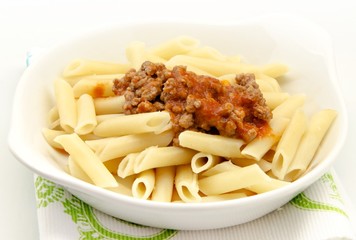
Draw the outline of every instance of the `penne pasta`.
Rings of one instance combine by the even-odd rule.
[[[170,121],[170,114],[165,111],[160,112],[154,112],[137,114],[129,115],[124,115],[112,118],[107,119],[101,122],[94,130],[94,134],[101,137],[109,137],[118,136],[151,132],[160,133],[171,128]]]
[[[136,178],[136,176],[135,175],[125,178],[121,178],[117,176],[115,176],[116,181],[118,182],[118,186],[116,187],[105,188],[107,189],[107,190],[121,194],[132,197],[132,187],[133,183]]]
[[[272,89],[273,92],[279,92],[281,91],[281,87],[277,80],[275,80],[277,79],[262,73],[258,73],[256,76],[256,81],[259,83],[264,82],[268,84]],[[261,90],[262,92],[262,89]]]
[[[229,193],[217,195],[213,195],[207,196],[202,197],[202,201],[200,202],[212,202],[223,201],[237,199],[245,197],[247,197],[247,194],[241,192],[239,193]]]
[[[242,157],[240,149],[245,143],[243,140],[230,138],[216,135],[212,135],[204,133],[191,131],[185,131],[179,134],[179,143],[182,147],[186,147],[194,150],[211,154],[224,157]]]
[[[268,64],[266,65],[261,67],[260,73],[261,71],[263,74],[268,76],[272,78],[277,78],[283,75],[288,72],[288,68],[286,65],[282,64]]]
[[[270,122],[270,126],[272,130],[272,133],[262,137],[258,137],[256,138],[252,141],[247,144],[241,152],[243,156],[244,156],[248,158],[252,158],[256,160],[260,160],[271,148],[280,138],[288,123],[289,123],[289,119],[285,118],[277,117],[278,118],[273,118]]]
[[[300,141],[305,131],[307,123],[306,115],[302,109],[298,109],[294,114],[290,122],[286,128],[279,142],[275,151],[274,157],[272,161],[272,171],[275,176],[279,179],[283,179],[288,169],[288,168],[292,161],[295,153],[298,147]]]
[[[264,172],[266,172],[270,171],[272,167],[272,163],[262,158],[261,160],[257,160],[248,158],[240,158],[238,159],[234,158],[236,159],[231,159],[231,162],[240,167],[245,167],[253,164],[257,164]]]
[[[197,39],[185,36],[181,36],[181,37],[174,38],[162,43],[155,47],[150,49],[149,52],[155,55],[167,60],[171,58],[176,55],[182,54],[186,54],[188,52],[194,49],[198,46],[199,42]]]
[[[77,124],[74,130],[77,134],[81,135],[85,135],[90,133],[93,131],[97,124],[95,109],[93,99],[90,95],[86,94],[82,95],[81,95],[77,102]]]
[[[52,107],[48,113],[48,125],[49,127],[47,128],[55,130],[59,125],[60,123],[58,109],[55,105],[54,107]]]
[[[78,136],[84,141],[93,140],[98,140],[101,138],[97,136],[92,133],[88,133],[88,134]]]
[[[260,169],[258,165],[254,164],[246,167],[233,169],[228,171],[207,177],[199,179],[199,185],[200,191],[207,195],[215,195],[222,194],[241,189],[254,185],[269,181],[270,178]]]
[[[175,187],[179,196],[182,201],[187,202],[200,202],[201,200],[201,196],[199,195],[198,176],[196,173],[193,173],[189,164],[185,165],[181,165],[177,167],[176,172],[175,183]]]
[[[55,95],[58,112],[59,116],[60,124],[61,128],[65,130],[66,132],[71,133],[73,132],[75,127],[76,127],[77,121],[77,115],[76,102],[74,96],[72,87],[64,80],[60,78],[55,81]]]
[[[288,93],[280,92],[263,92],[263,97],[265,98],[267,106],[271,109],[275,109],[275,108],[283,103],[289,96],[289,94]]]
[[[134,181],[132,185],[132,193],[133,197],[141,199],[149,199],[155,185],[155,171],[151,169],[140,173]]]
[[[161,134],[147,133],[132,135],[127,135],[119,137],[113,138],[104,145],[97,150],[96,153],[101,161],[105,161],[116,158],[125,156],[131,153],[139,152],[144,150],[148,147],[153,146],[166,146],[172,141],[173,137],[173,132],[168,131]]]
[[[96,115],[96,119],[98,124],[99,124],[104,121],[108,119],[117,117],[122,116],[124,115],[122,114],[103,114],[101,115]]]
[[[96,98],[94,99],[94,103],[96,114],[100,115],[107,114],[116,114],[123,113],[123,106],[125,102],[125,100],[124,96],[117,96],[113,97],[101,98]]]
[[[146,61],[165,63],[166,61],[167,60],[153,52],[148,52],[145,48],[145,43],[138,41],[134,41],[129,44],[126,49],[126,56],[129,62],[131,63],[132,67],[136,69],[136,70],[140,69],[142,63]]]
[[[275,108],[272,112],[273,116],[276,117],[282,117],[291,118],[296,110],[297,109],[303,106],[305,101],[305,95],[295,95],[289,97],[281,104]]]
[[[290,183],[288,182],[279,180],[269,177],[266,173],[265,177],[265,181],[261,181],[255,184],[250,185],[245,187],[244,190],[253,191],[251,192],[257,193],[257,194],[274,190],[287,185]],[[232,171],[237,171],[238,169],[242,169],[247,167],[254,166],[254,168],[259,165],[255,164],[247,165],[241,168],[241,167],[234,165],[231,161],[227,161],[217,165],[213,168],[209,170],[204,173],[203,174],[204,177],[209,177],[218,175],[222,173],[226,173]],[[261,176],[259,177],[263,176],[261,172],[261,171],[255,169],[254,171],[257,171]],[[259,169],[262,170],[262,168]],[[205,178],[200,178],[203,179]]]
[[[65,150],[69,154],[73,161],[75,161],[78,165],[89,177],[94,183],[96,185],[100,187],[115,187],[118,185],[115,179],[112,174],[108,171],[104,165],[100,160],[88,146],[79,137],[75,132],[71,134],[61,135],[55,138],[56,142],[62,145]]]
[[[288,185],[291,183],[289,182],[280,180],[269,177],[268,181],[263,181],[257,184],[252,185],[248,187],[246,187],[246,189],[256,193],[259,194],[271,191]]]
[[[112,174],[117,175],[117,172],[119,164],[120,164],[123,159],[124,158],[118,158],[114,159],[103,162],[105,167],[109,170]]]
[[[165,147],[161,147],[153,146],[148,148],[143,151],[135,158],[134,165],[134,172],[137,173],[150,169],[170,166],[190,164],[192,157],[197,153],[190,149],[182,148],[173,146]]]
[[[62,74],[64,78],[82,76],[86,75],[103,74],[115,74],[124,73],[128,71],[130,67],[129,64],[125,64],[106,62],[98,61],[83,59],[76,59],[71,62],[64,70]]]
[[[203,47],[195,48],[186,53],[185,55],[196,57],[221,61],[226,61],[227,59],[227,57],[220,53],[217,49],[210,47],[204,46],[206,47]],[[236,59],[230,58],[229,57],[229,61],[233,61],[233,59],[236,63]]]
[[[145,47],[145,43],[143,42],[138,41],[134,41],[130,43],[129,44],[126,48],[126,57],[130,63],[133,68],[137,70],[138,69],[139,69],[142,63],[146,60],[145,56],[146,54]]]
[[[61,130],[54,130],[46,128],[43,128],[42,131],[42,133],[46,140],[48,144],[54,148],[59,149],[63,149],[62,145],[61,145],[54,141],[54,139],[58,136],[66,134],[66,132]]]
[[[155,201],[164,202],[171,202],[174,187],[175,171],[175,167],[173,166],[167,166],[169,167],[165,167],[157,168],[155,172],[155,177],[156,181],[155,182],[155,186],[152,193],[151,200]]]
[[[90,178],[80,167],[69,155],[68,160],[68,165],[69,173],[73,176],[86,182],[93,184],[93,182]]]
[[[223,172],[229,171],[234,169],[238,169],[241,167],[239,167],[233,163],[232,162],[231,160],[227,161],[224,161],[218,164],[204,172],[203,172],[198,176],[201,176],[201,178],[206,177],[212,176]]]
[[[269,82],[264,80],[258,79],[256,79],[256,83],[257,83],[261,91],[261,92],[265,93],[274,92],[278,92]]]
[[[200,69],[212,75],[217,77],[228,74],[253,73],[257,74],[258,73],[271,74],[272,77],[279,76],[279,74],[283,74],[286,69],[285,65],[277,64],[272,64],[261,67],[256,66],[242,63],[237,64],[232,62],[223,62],[215,60],[202,58],[183,55],[176,55],[168,60],[165,65],[169,68],[172,68],[177,65],[187,65],[195,67]]]
[[[113,139],[114,138],[101,138],[97,139],[85,140],[85,143],[95,152],[99,151],[101,149]]]
[[[286,174],[285,179],[290,180],[294,180],[301,176],[305,172],[307,168],[312,169],[317,163],[312,161],[313,158],[321,142],[335,118],[337,114],[335,110],[326,109],[318,112],[313,115],[310,121],[308,128],[303,136],[299,145],[297,151],[291,164],[288,169]]]
[[[125,177],[133,175],[135,174],[134,169],[135,160],[140,153],[140,152],[136,153],[131,153],[125,156],[122,160],[118,166],[117,171],[117,175],[122,178],[127,178]]]
[[[73,86],[73,90],[75,98],[79,98],[82,94],[87,94],[95,98],[100,97],[104,97],[115,96],[112,90],[113,82],[114,79],[101,79],[95,80],[88,78],[84,78],[80,80]]]
[[[194,155],[191,160],[191,167],[193,172],[195,173],[199,173],[211,168],[220,163],[222,157],[200,152]]]

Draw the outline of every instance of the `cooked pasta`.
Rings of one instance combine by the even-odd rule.
[[[268,63],[258,66],[245,62],[239,54],[226,55],[213,47],[201,45],[199,40],[188,36],[181,36],[153,46],[147,46],[144,42],[136,41],[129,43],[125,50],[127,62],[108,62],[85,59],[76,59],[70,62],[59,77],[54,80],[55,103],[48,113],[47,125],[41,132],[55,153],[67,154],[66,167],[71,175],[81,180],[111,191],[141,199],[163,202],[185,202],[190,203],[220,201],[249,197],[283,187],[302,176],[320,162],[315,155],[337,114],[335,110],[321,109],[309,119],[305,110],[306,96],[301,93],[286,92],[278,79],[288,71],[286,64]]]

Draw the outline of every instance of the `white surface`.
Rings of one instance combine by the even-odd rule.
[[[356,141],[356,126],[352,123],[356,122],[356,97],[354,93],[356,88],[354,69],[356,62],[354,42],[356,42],[356,1],[313,1],[295,1],[295,5],[285,1],[245,1],[238,3],[231,1],[219,1],[215,3],[211,1],[182,1],[168,3],[164,0],[157,6],[151,6],[158,1],[131,1],[127,3],[112,1],[0,1],[0,61],[1,105],[2,111],[0,121],[1,130],[0,155],[1,166],[0,171],[0,187],[2,191],[0,199],[0,211],[2,215],[0,222],[0,237],[6,239],[38,239],[37,223],[34,197],[33,174],[14,159],[7,149],[7,134],[13,93],[17,82],[25,66],[25,60],[26,51],[34,46],[46,47],[80,31],[85,31],[93,27],[124,21],[128,22],[134,19],[194,19],[201,22],[208,18],[214,18],[218,21],[228,22],[262,13],[277,12],[286,12],[295,13],[313,20],[327,30],[333,38],[336,65],[341,87],[349,113],[349,135],[338,161],[334,166],[337,173],[352,202],[356,206],[356,191],[354,190],[356,162],[355,156],[352,151]],[[229,36],[220,36],[225,38]]]

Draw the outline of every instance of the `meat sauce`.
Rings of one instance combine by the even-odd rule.
[[[221,81],[212,77],[196,74],[187,70],[182,66],[176,66],[172,70],[168,70],[163,64],[156,64],[149,62],[144,62],[139,71],[131,70],[122,78],[114,80],[113,92],[117,95],[125,95],[125,103],[124,108],[125,114],[131,114],[164,110],[170,113],[174,132],[175,134],[174,145],[178,145],[178,137],[179,133],[185,130],[192,130],[236,138],[241,138],[248,142],[259,136],[262,136],[269,133],[270,129],[268,123],[272,116],[270,109],[268,108],[256,82],[253,74],[242,74],[235,76],[236,84],[231,84],[226,81]]]

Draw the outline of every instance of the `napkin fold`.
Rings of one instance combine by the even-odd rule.
[[[159,240],[168,239],[195,239],[199,240],[220,239],[242,239],[247,240],[264,239],[283,240],[287,239],[292,240],[356,239],[353,229],[354,218],[352,207],[339,182],[335,173],[332,169],[306,190],[298,195],[287,204],[273,212],[253,221],[235,226],[220,229],[191,231],[152,228],[125,221],[103,213],[83,202],[58,185],[40,176],[35,175],[35,183],[39,229],[41,239],[50,240],[95,239],[106,240],[123,239],[127,240],[138,239],[155,239]]]
[[[103,213],[80,200],[60,186],[38,175],[34,176],[36,195],[38,220],[40,239],[47,240],[70,240],[74,239],[89,240],[110,240],[123,239],[127,240],[140,239],[165,240],[163,239],[183,240],[192,239],[199,240],[222,239],[226,240],[233,239],[253,240],[257,239],[274,240],[334,240],[338,239],[351,240],[356,240],[355,229],[356,224],[352,205],[342,187],[334,170],[332,168],[329,173],[324,174],[321,178],[306,190],[298,195],[287,204],[271,213],[253,221],[235,226],[219,229],[192,231],[187,231],[167,229],[161,229],[144,226],[122,220]],[[29,65],[44,49],[35,48],[27,53],[26,64]]]

